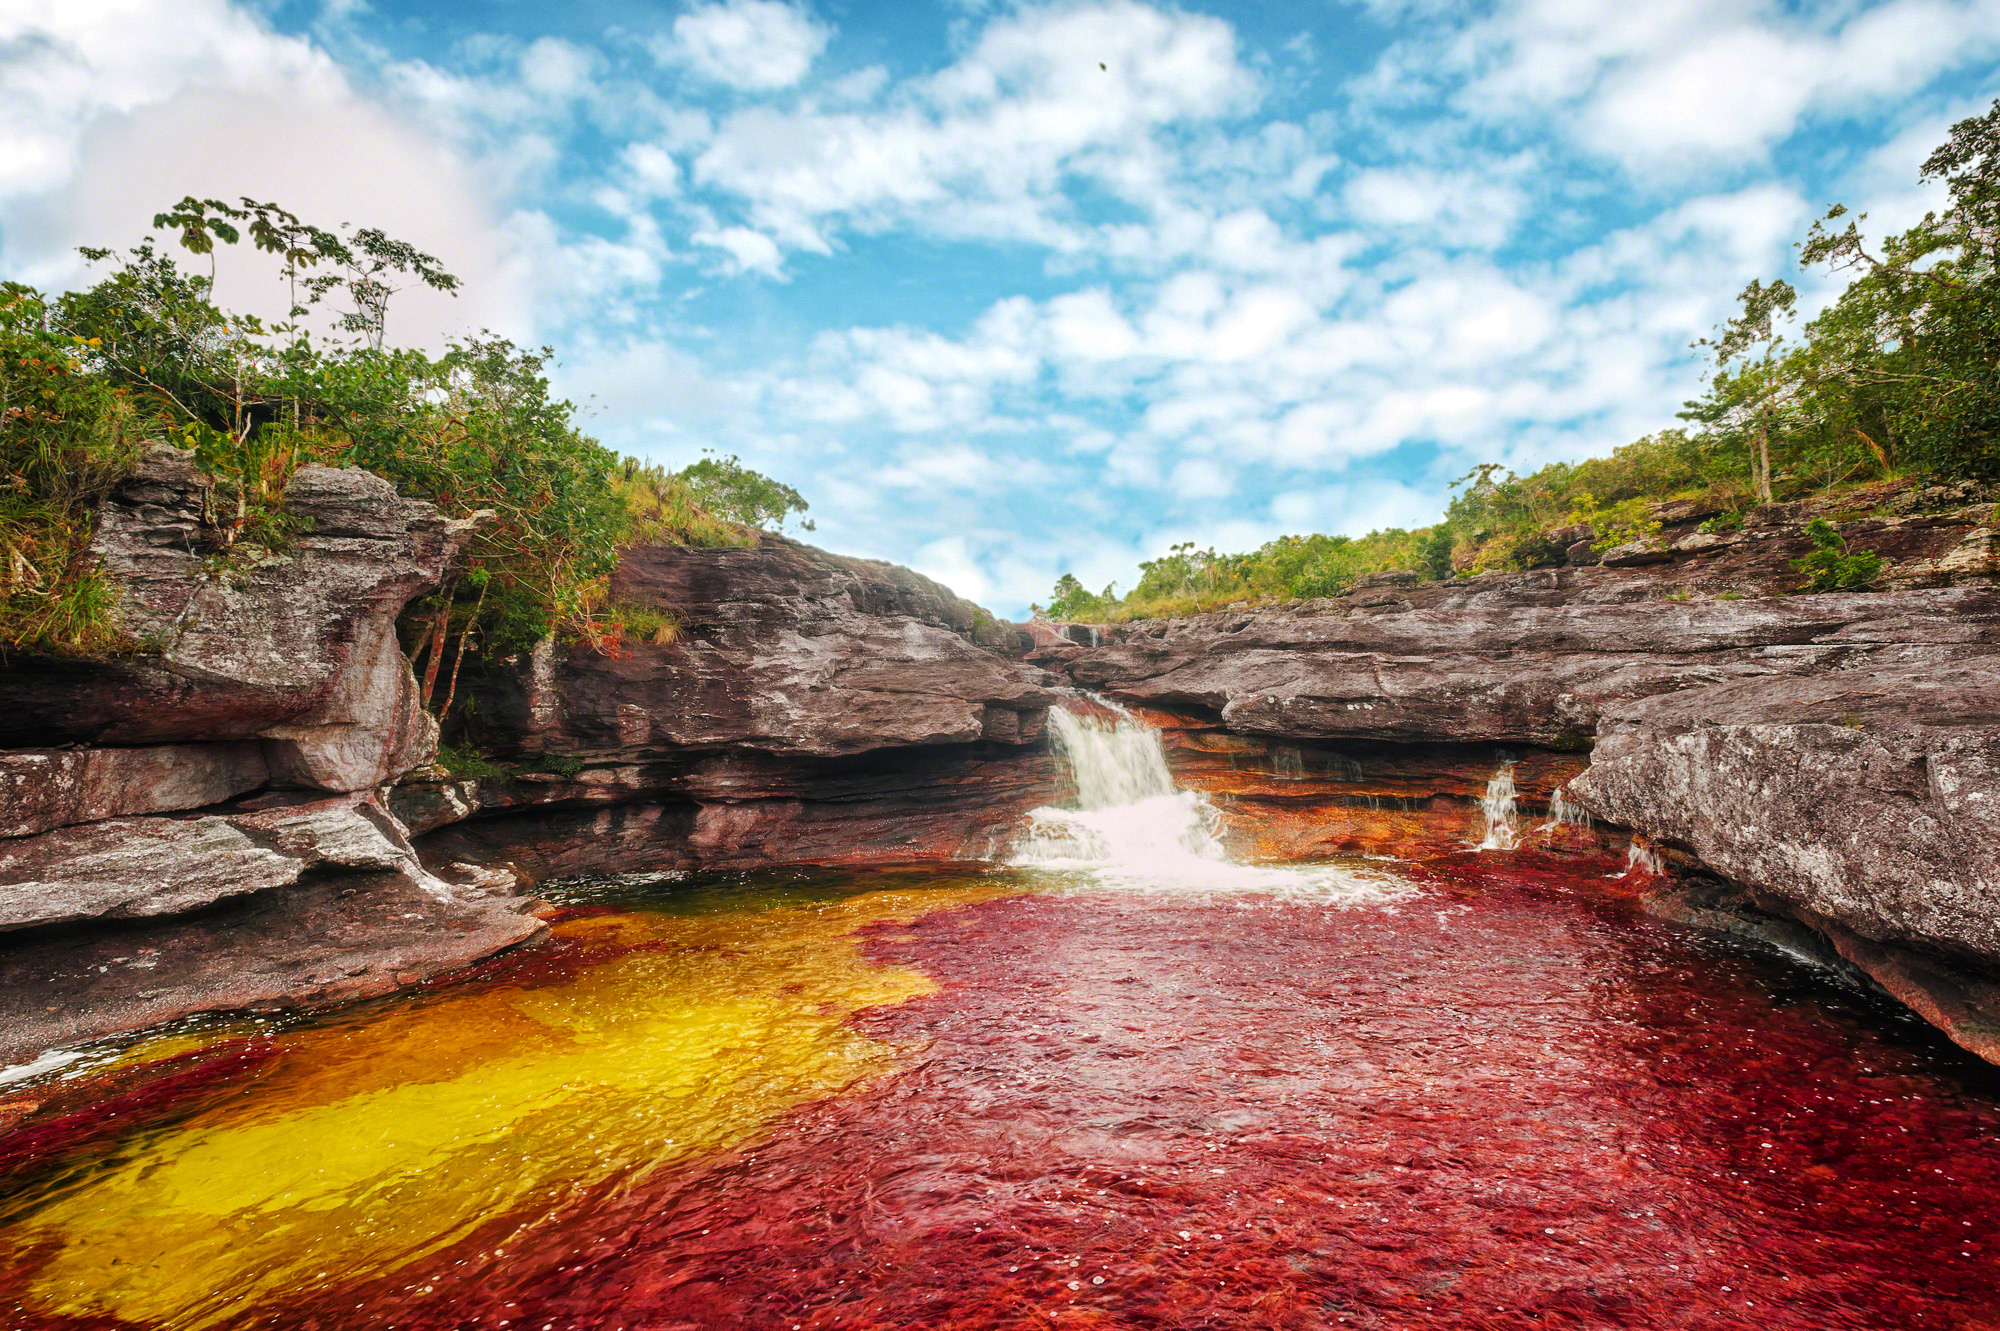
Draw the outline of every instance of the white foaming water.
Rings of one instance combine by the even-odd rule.
[[[1510,762],[1503,765],[1490,780],[1481,804],[1486,823],[1485,834],[1477,848],[1481,850],[1510,850],[1516,847],[1519,839],[1517,816],[1517,789],[1513,778],[1514,764]]]
[[[1548,821],[1542,824],[1541,831],[1549,831],[1555,827],[1590,827],[1590,810],[1574,799],[1570,799],[1570,786],[1558,785],[1556,792],[1548,798]]]
[[[1092,699],[1102,716],[1061,708],[1050,711],[1050,728],[1057,752],[1070,769],[1077,792],[1075,808],[1046,806],[1033,810],[1012,862],[1017,866],[1087,874],[1100,885],[1126,889],[1245,892],[1355,904],[1386,902],[1415,891],[1396,879],[1327,866],[1304,868],[1248,866],[1233,862],[1219,839],[1221,813],[1200,793],[1176,788],[1158,733],[1109,701]]]
[[[1635,835],[1628,846],[1627,866],[1624,872],[1616,877],[1625,878],[1637,874],[1641,876],[1664,876],[1665,870],[1664,864],[1657,852]]]

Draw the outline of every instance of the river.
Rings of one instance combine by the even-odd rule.
[[[1012,864],[991,869],[635,878],[566,884],[553,940],[422,992],[308,1021],[240,1021],[164,1031],[46,1075],[119,1088],[15,1148],[0,1214],[0,1307],[9,1328],[797,1328],[1959,1328],[2000,1327],[1992,1217],[2000,1194],[2000,1081],[1891,1004],[1770,954],[1643,915],[1621,858],[1473,850],[1430,864],[1236,865],[1214,839],[1213,810],[1173,784],[1142,726],[1089,709],[1060,723],[1076,797],[1033,818]]]

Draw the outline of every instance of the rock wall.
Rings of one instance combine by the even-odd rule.
[[[505,756],[531,761],[553,753],[580,767],[571,778],[528,772],[500,781],[454,782],[434,774],[410,778],[395,791],[394,807],[415,826],[453,825],[422,839],[427,858],[505,864],[526,877],[658,867],[736,868],[775,864],[875,864],[984,858],[1002,851],[1023,813],[1053,792],[1054,769],[1041,737],[1055,679],[1018,658],[1026,637],[935,583],[894,565],[834,556],[774,534],[746,548],[637,547],[626,552],[612,583],[614,601],[671,612],[681,626],[671,643],[633,643],[617,654],[545,646],[469,680],[486,743]]]
[[[1986,509],[1847,523],[1850,542],[1889,558],[1884,592],[1793,597],[1804,507],[1774,505],[1733,531],[1700,531],[1705,510],[1668,505],[1656,536],[1605,552],[1565,531],[1545,569],[1423,584],[1410,574],[1375,575],[1344,598],[1089,630],[1006,626],[916,573],[767,536],[746,548],[629,550],[613,580],[613,599],[673,615],[679,632],[608,653],[551,646],[468,673],[476,740],[511,768],[505,776],[462,780],[428,764],[436,739],[395,636],[396,614],[442,575],[462,530],[365,473],[305,467],[286,491],[298,535],[279,555],[220,549],[202,479],[186,454],[158,448],[111,499],[93,545],[133,648],[103,660],[14,660],[0,674],[0,918],[0,1061],[194,1012],[332,1003],[413,984],[534,936],[516,883],[589,872],[980,860],[1003,855],[1028,809],[1062,794],[1043,721],[1064,686],[1103,691],[1161,727],[1178,777],[1214,796],[1238,850],[1266,858],[1459,852],[1481,839],[1488,780],[1511,777],[1524,830],[1544,821],[1559,788],[1655,846],[1684,872],[1657,904],[1686,918],[1800,930],[1999,1061],[2000,601]]]
[[[395,619],[409,598],[436,585],[464,530],[369,473],[308,465],[290,479],[283,506],[297,533],[283,552],[222,548],[205,480],[186,452],[157,446],[102,509],[90,553],[117,595],[114,615],[131,648],[105,658],[13,658],[0,672],[0,783],[0,1062],[61,1044],[204,1011],[310,1005],[381,992],[459,967],[538,933],[540,923],[482,889],[459,887],[425,871],[379,790],[432,756],[436,736],[395,635]]]

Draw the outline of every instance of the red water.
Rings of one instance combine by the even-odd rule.
[[[989,901],[878,930],[871,955],[924,970],[941,991],[861,1018],[871,1034],[929,1042],[908,1069],[866,1091],[799,1110],[748,1150],[623,1181],[565,1212],[507,1217],[389,1281],[259,1323],[284,1328],[1031,1328],[2000,1328],[1992,1220],[2000,1197],[2000,1106],[1990,1072],[1886,1007],[1636,913],[1594,863],[1483,857],[1433,877],[1426,895],[1388,910],[1120,894],[1029,895]]]

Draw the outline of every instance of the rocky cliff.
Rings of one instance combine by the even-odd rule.
[[[426,856],[504,863],[526,876],[650,867],[732,868],[783,863],[841,864],[980,859],[1004,848],[1021,814],[1053,792],[1054,769],[1041,737],[1054,679],[1019,659],[1026,637],[935,583],[893,565],[838,557],[771,534],[749,549],[634,548],[613,578],[615,601],[671,612],[682,627],[667,644],[635,643],[616,653],[549,647],[490,667],[470,683],[487,743],[514,760],[560,755],[572,776],[526,773],[498,781],[410,780],[398,789],[394,805],[414,827],[454,823],[424,840]]]
[[[284,551],[222,548],[203,478],[186,452],[157,447],[103,508],[90,554],[117,595],[114,616],[131,649],[103,659],[14,658],[0,674],[0,821],[0,1062],[58,1045],[207,1010],[288,1007],[379,994],[461,966],[532,936],[541,926],[508,903],[426,872],[379,790],[431,756],[436,738],[395,635],[395,618],[409,598],[435,585],[461,534],[430,506],[401,499],[386,482],[364,472],[305,466],[290,480],[284,506],[296,533]]]
[[[1787,938],[1798,925],[1979,1053],[2000,1062],[2000,813],[2000,612],[1988,507],[1845,523],[1849,543],[1889,558],[1881,592],[1795,596],[1806,506],[1774,506],[1730,533],[1701,532],[1702,509],[1667,510],[1659,537],[1601,555],[1582,541],[1550,568],[1421,584],[1411,575],[1380,575],[1344,598],[1099,629],[1096,646],[1049,640],[1036,657],[1171,727],[1183,777],[1230,800],[1241,843],[1272,854],[1349,849],[1423,853],[1478,839],[1483,827],[1469,801],[1485,774],[1511,764],[1525,811],[1543,812],[1558,787],[1615,830],[1637,834],[1678,868],[1677,880],[1655,884],[1662,912]]]
[[[1526,834],[1564,795],[1600,819],[1594,847],[1638,836],[1676,869],[1656,884],[1656,907],[1689,920],[1778,936],[1868,974],[1971,1047],[1999,1061],[2000,608],[1987,507],[1848,521],[1849,542],[1888,559],[1881,592],[1796,596],[1805,507],[1774,506],[1725,531],[1695,506],[1667,506],[1655,536],[1607,551],[1557,532],[1547,568],[1434,582],[1383,573],[1337,599],[1087,630],[1005,625],[916,573],[767,536],[741,549],[630,549],[613,579],[614,601],[671,615],[678,631],[609,651],[553,645],[468,670],[472,741],[492,755],[497,775],[463,779],[429,764],[436,738],[394,634],[398,612],[440,578],[461,531],[366,473],[305,467],[286,491],[295,536],[281,552],[222,549],[200,476],[184,453],[157,449],[105,507],[92,553],[112,584],[130,649],[103,660],[10,660],[0,674],[0,1056],[1,1060],[202,1011],[312,1006],[394,990],[532,938],[539,928],[515,888],[545,877],[641,870],[967,861],[1002,855],[1028,809],[1061,793],[1043,719],[1068,686],[1109,694],[1163,729],[1180,778],[1213,794],[1238,849],[1263,857],[1459,854]],[[1511,798],[1525,820],[1494,830],[1488,814]],[[1573,820],[1537,844],[1578,846]]]

